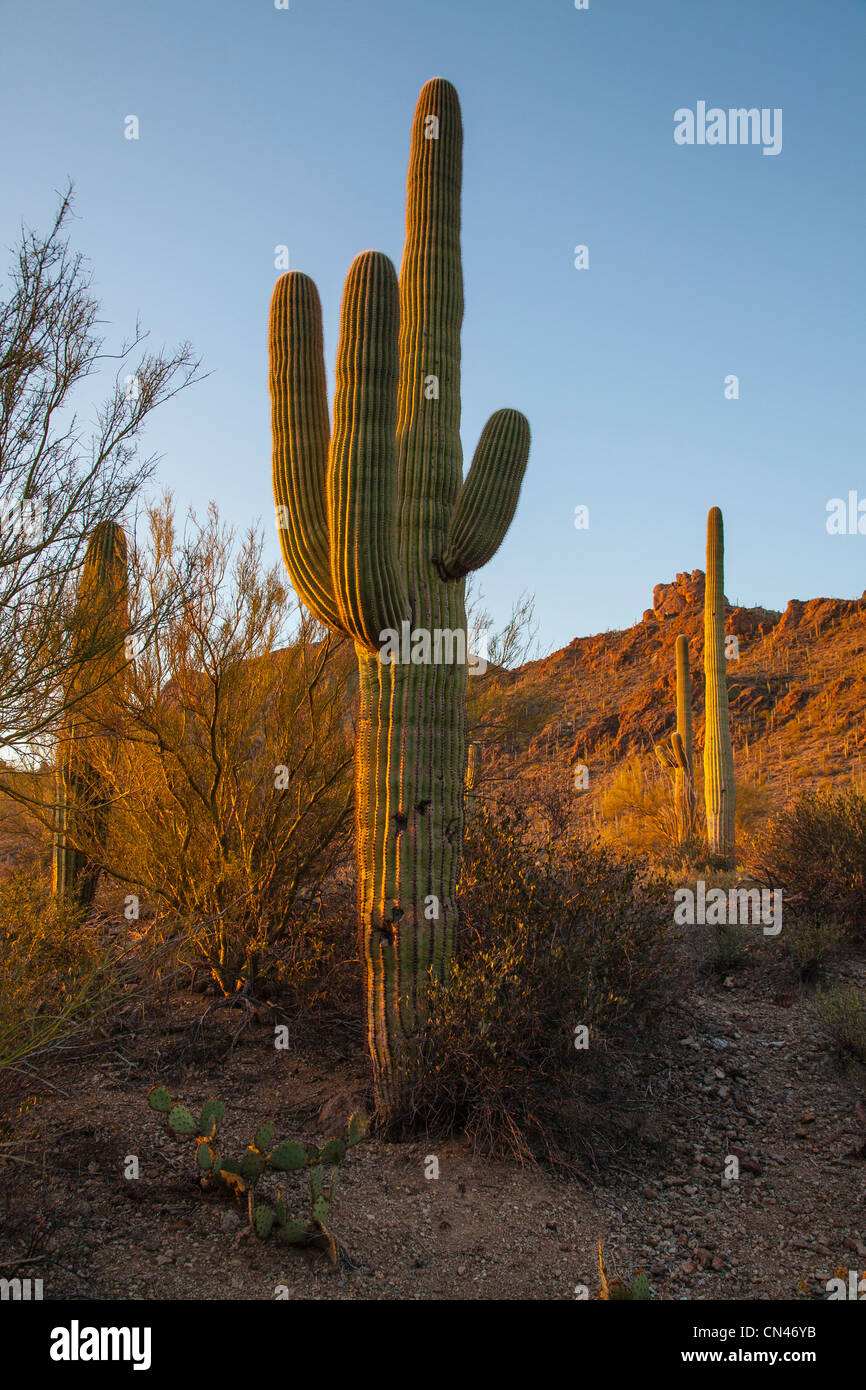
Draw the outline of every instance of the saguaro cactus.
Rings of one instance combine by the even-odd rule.
[[[689,654],[688,639],[681,633],[676,639],[677,727],[671,739],[673,752],[676,763],[675,798],[676,816],[679,836],[683,842],[694,834],[696,822],[696,801],[693,771],[693,737]]]
[[[93,758],[93,740],[100,737],[98,706],[124,665],[123,644],[127,620],[127,555],[124,531],[113,521],[102,522],[94,529],[83,562],[74,617],[73,665],[66,693],[67,712],[57,752],[55,827],[53,845],[53,893],[82,908],[91,904],[101,869],[92,851],[103,842],[107,825],[107,807],[99,773]]]
[[[671,746],[657,745],[655,751],[662,765],[673,769],[675,774],[674,789],[674,810],[677,839],[681,844],[694,834],[696,826],[696,801],[693,772],[693,743],[690,675],[688,641],[683,633],[676,638],[677,728],[671,735]]]
[[[476,803],[478,782],[480,777],[482,762],[483,747],[480,741],[474,741],[469,744],[464,789],[464,803],[465,817],[468,822],[474,815]]]
[[[677,841],[681,844],[691,838],[696,829],[696,801],[693,772],[693,745],[688,641],[684,634],[680,634],[676,641],[677,715],[677,729],[671,734],[670,746],[660,744],[655,746],[655,752],[662,767],[674,770],[674,823]]]
[[[705,712],[704,769],[708,848],[711,860],[719,867],[733,867],[735,858],[735,790],[733,753],[731,741],[726,679],[724,571],[723,564],[723,521],[720,509],[713,506],[708,515],[704,626]]]
[[[360,673],[360,715],[355,759],[359,913],[368,1033],[378,1113],[387,1122],[405,1115],[414,1067],[413,1041],[425,1015],[424,995],[431,979],[442,979],[455,944],[457,916],[455,893],[462,852],[467,641],[464,578],[494,555],[514,515],[529,450],[528,421],[514,409],[499,410],[489,419],[464,482],[460,436],[460,332],[463,310],[460,228],[462,129],[458,97],[451,83],[436,77],[422,88],[413,122],[408,180],[406,240],[399,280],[385,255],[364,251],[351,265],[343,296],[332,435],[330,441],[319,297],[311,279],[293,271],[278,279],[271,303],[270,341],[274,487],[284,560],[299,596],[320,620],[354,638]]]

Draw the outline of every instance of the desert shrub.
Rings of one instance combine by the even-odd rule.
[[[601,812],[609,838],[624,848],[668,860],[678,844],[679,839],[673,801],[673,776],[654,761],[629,758],[617,771],[601,796]]]
[[[825,991],[818,997],[818,1011],[841,1057],[847,1061],[866,1066],[866,993],[863,988],[853,985],[846,985]]]
[[[129,999],[130,988],[134,988],[138,972],[130,967],[125,947],[109,940],[99,924],[84,926],[80,915],[53,899],[42,876],[33,869],[16,872],[0,882],[0,1069],[17,1064],[31,1055],[84,1033]]]
[[[785,889],[785,907],[796,915],[840,925],[862,940],[866,932],[866,796],[851,789],[840,792],[824,791],[803,794],[775,815],[752,849],[754,875],[761,883]]]
[[[845,929],[836,923],[826,923],[805,917],[793,917],[786,921],[780,940],[785,952],[804,981],[812,981],[822,973],[828,961],[839,948],[845,937]]]
[[[80,846],[117,881],[148,900],[172,933],[185,932],[191,959],[205,962],[225,994],[270,978],[288,963],[284,945],[304,941],[303,960],[294,949],[294,961],[309,970],[315,957],[315,926],[320,886],[347,851],[351,828],[352,682],[355,667],[349,643],[326,632],[295,607],[278,570],[262,567],[262,535],[253,531],[239,544],[211,506],[205,523],[193,521],[194,540],[179,544],[170,501],[151,513],[150,550],[132,553],[133,599],[153,606],[166,587],[181,596],[144,648],[137,652],[91,740],[89,754],[110,803],[107,843]],[[193,551],[193,583],[186,583],[178,566]]]
[[[600,805],[606,839],[636,853],[646,853],[666,866],[674,868],[704,862],[706,858],[705,832],[680,842],[674,804],[674,772],[660,766],[656,760],[633,757],[623,763],[603,792]],[[769,789],[761,782],[745,779],[736,779],[736,835],[738,839],[753,832],[766,820],[771,804]],[[699,826],[704,824],[704,795],[700,753],[695,754],[695,785]]]
[[[430,1019],[422,1042],[423,1064],[414,1102],[417,1114],[433,1133],[462,1129],[478,1150],[492,1156],[567,1158],[576,1140],[574,1106],[587,1086],[589,1071],[615,1041],[624,1045],[658,1016],[676,975],[669,936],[671,913],[662,887],[644,879],[636,864],[597,844],[566,833],[554,844],[534,845],[529,808],[480,808],[468,833],[460,888],[461,946],[446,983],[432,989]],[[589,1048],[577,1048],[579,1025],[589,1029]]]
[[[750,928],[737,924],[721,923],[709,927],[709,944],[708,963],[711,970],[720,974],[725,974],[743,963],[750,934]]]

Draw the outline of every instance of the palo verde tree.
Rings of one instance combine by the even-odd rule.
[[[145,353],[140,327],[110,355],[97,331],[101,307],[91,292],[91,276],[83,257],[71,250],[66,228],[72,215],[71,189],[66,189],[47,235],[24,228],[7,288],[0,292],[0,753],[36,762],[49,753],[59,722],[69,717],[69,671],[84,656],[73,617],[78,578],[87,546],[99,523],[126,515],[157,460],[139,455],[140,435],[149,413],[197,379],[199,366],[186,342],[169,355]],[[77,411],[85,381],[108,367],[113,379],[92,428],[85,426]],[[88,655],[98,659],[110,649],[94,646]]]

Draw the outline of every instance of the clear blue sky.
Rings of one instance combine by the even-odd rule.
[[[331,377],[342,279],[355,253],[370,246],[401,259],[409,124],[418,90],[430,75],[446,75],[460,92],[465,125],[463,403],[464,450],[468,461],[486,415],[507,403],[529,415],[534,441],[519,511],[503,549],[481,575],[490,606],[501,619],[521,588],[535,592],[544,647],[637,620],[655,583],[704,564],[705,511],[718,503],[726,520],[726,590],[731,600],[782,608],[790,597],[859,596],[866,586],[866,536],[828,536],[825,502],[854,488],[866,500],[866,255],[866,4],[861,0],[591,0],[587,12],[564,0],[301,0],[278,12],[270,0],[38,0],[1,0],[0,123],[3,157],[0,241],[13,244],[20,219],[44,228],[67,175],[78,188],[74,243],[90,257],[111,333],[120,336],[140,313],[158,344],[191,338],[213,376],[153,417],[144,444],[164,454],[159,479],[202,510],[211,497],[236,524],[272,515],[266,325],[277,243],[289,245],[292,267],[312,274],[322,294]],[[783,150],[774,158],[755,147],[676,146],[674,110],[707,105],[783,108]],[[575,244],[590,246],[590,270],[573,268]],[[574,530],[575,505],[590,506],[590,530]],[[139,116],[140,140],[123,139],[124,116]],[[723,398],[726,374],[740,376],[740,400]]]

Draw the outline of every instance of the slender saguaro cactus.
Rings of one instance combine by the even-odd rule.
[[[469,744],[465,779],[464,798],[464,804],[465,818],[467,822],[474,816],[477,796],[477,789],[482,763],[482,744],[478,741],[474,741]]]
[[[351,265],[343,295],[332,434],[329,426],[319,297],[311,279],[293,271],[277,280],[271,304],[270,343],[274,489],[284,559],[299,597],[323,623],[347,632],[355,641],[360,677],[360,710],[355,762],[359,918],[368,1033],[378,1114],[386,1122],[404,1119],[409,1105],[417,1035],[425,1015],[425,992],[433,979],[442,979],[455,946],[457,915],[455,892],[461,859],[464,816],[466,649],[465,575],[493,557],[513,517],[529,452],[529,424],[517,410],[499,409],[486,424],[465,482],[460,439],[460,332],[463,310],[460,228],[462,129],[458,96],[450,82],[434,77],[421,91],[414,117],[408,177],[406,240],[398,285],[392,263],[378,252],[363,252]]]
[[[684,634],[680,634],[676,639],[677,728],[671,739],[673,752],[676,764],[675,803],[678,831],[681,841],[687,840],[694,834],[696,825],[696,801],[693,771],[693,738],[690,670],[688,640]]]
[[[720,508],[713,507],[708,516],[704,627],[705,706],[704,771],[708,848],[711,859],[720,867],[733,867],[735,859],[735,790],[733,753],[731,741],[726,679],[724,571],[723,566],[723,522]]]
[[[688,641],[683,633],[676,638],[677,728],[671,735],[671,748],[658,744],[655,750],[660,763],[675,771],[674,794],[675,819],[677,838],[681,843],[693,836],[696,826],[696,801],[693,772],[693,743],[690,675]]]
[[[80,908],[89,907],[95,893],[101,867],[91,854],[104,840],[107,827],[107,808],[98,770],[93,764],[93,739],[103,736],[98,731],[98,703],[123,666],[123,643],[127,620],[127,555],[124,531],[114,521],[104,521],[95,528],[87,547],[80,577],[74,619],[72,670],[66,693],[67,711],[57,753],[55,829],[53,843],[53,893]]]

